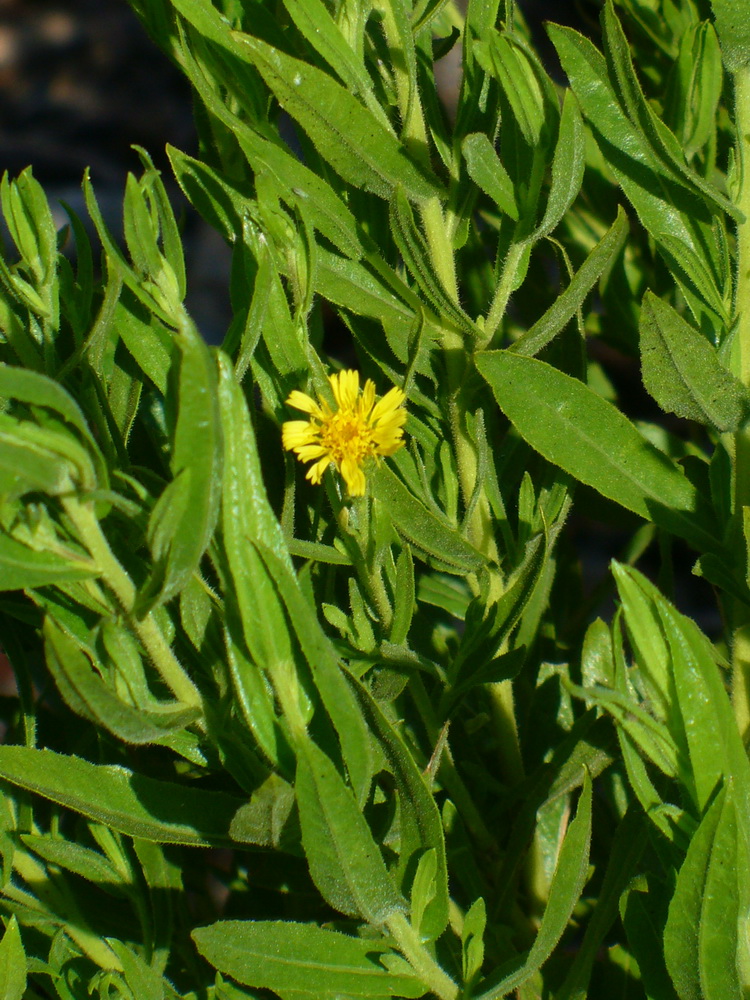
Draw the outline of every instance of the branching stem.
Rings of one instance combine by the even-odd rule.
[[[94,512],[92,503],[68,496],[63,502],[64,509],[94,561],[106,586],[113,594],[132,627],[162,678],[177,698],[187,705],[196,706],[201,704],[200,693],[183,669],[165,639],[151,613],[140,619],[134,612],[136,593],[134,584],[113,553],[102,531]]]
[[[459,988],[435,960],[422,942],[404,914],[400,912],[391,915],[387,921],[387,926],[402,953],[422,980],[440,1000],[456,1000],[459,994]]]

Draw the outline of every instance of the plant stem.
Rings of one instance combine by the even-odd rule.
[[[737,353],[734,369],[743,384],[750,387],[750,67],[745,66],[734,75],[735,97],[735,121],[740,180],[740,184],[737,206],[745,214],[745,221],[737,225],[737,256],[735,288],[734,293]],[[734,618],[732,699],[738,727],[744,738],[750,724],[750,643],[748,635],[748,608],[734,601]],[[742,532],[744,525],[744,508],[750,504],[750,428],[739,428],[734,437],[735,467],[735,517]]]
[[[95,515],[92,502],[82,502],[73,496],[62,500],[66,513],[78,532],[81,540],[91,555],[105,583],[113,594],[162,678],[177,698],[187,705],[196,706],[201,704],[200,693],[183,669],[169,646],[151,613],[140,619],[134,613],[136,590],[132,581],[112,552]]]
[[[493,727],[499,746],[498,758],[502,775],[511,786],[518,783],[524,778],[524,770],[521,756],[516,717],[514,695],[512,681],[504,680],[488,685],[488,689]]]
[[[422,980],[440,1000],[456,1000],[459,994],[459,989],[455,982],[447,975],[425,947],[404,914],[400,912],[390,915],[386,923],[399,948]]]
[[[526,247],[524,242],[511,243],[504,261],[500,278],[494,294],[490,309],[485,320],[484,329],[484,337],[479,347],[483,349],[490,345],[495,334],[505,313],[519,266]]]

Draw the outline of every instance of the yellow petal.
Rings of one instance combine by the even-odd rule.
[[[372,380],[367,379],[365,383],[359,403],[359,408],[360,416],[364,419],[368,418],[375,402],[375,386]]]
[[[324,472],[330,464],[330,458],[326,456],[310,468],[307,473],[307,478],[314,484],[318,484],[320,481]]]
[[[301,445],[310,444],[319,440],[319,433],[316,427],[307,421],[287,421],[282,426],[282,441],[283,447],[287,450],[291,450]]]
[[[405,397],[403,391],[397,387],[393,387],[376,403],[371,416],[371,423],[376,424],[382,421],[388,416],[396,413],[399,409],[404,401]]]
[[[286,401],[286,405],[311,414],[321,419],[322,415],[319,404],[308,395],[298,390],[292,390]]]
[[[335,375],[331,376],[330,380],[335,399],[340,410],[353,409],[356,405],[359,392],[359,373],[354,370],[344,370]]]
[[[346,483],[350,495],[355,496],[363,495],[365,491],[365,477],[357,461],[350,456],[346,455],[341,464],[341,473]]]

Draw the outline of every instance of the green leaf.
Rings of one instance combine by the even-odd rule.
[[[284,5],[299,31],[316,50],[338,76],[346,88],[363,99],[367,107],[384,126],[391,130],[387,117],[375,97],[371,80],[363,62],[357,56],[338,25],[333,19],[322,0],[284,0]]]
[[[177,349],[172,336],[157,317],[152,313],[135,297],[130,289],[126,289],[115,304],[112,325],[114,334],[121,339],[130,354],[144,373],[153,383],[162,396],[166,395],[169,375],[173,360],[177,355]]]
[[[478,1000],[498,1000],[524,983],[537,971],[552,953],[567,926],[574,908],[578,902],[587,878],[591,829],[592,785],[587,771],[575,818],[570,825],[560,850],[543,918],[534,944],[521,964],[510,973],[506,973],[501,969],[494,977],[496,983],[475,994]]]
[[[500,351],[480,353],[476,360],[477,368],[490,385],[500,406],[529,444],[551,462],[604,495],[643,517],[688,540],[702,550],[716,550],[719,546],[712,519],[703,500],[679,468],[645,439],[616,408],[582,383],[538,360]]]
[[[33,176],[31,167],[26,167],[15,181],[10,181],[6,172],[0,183],[0,200],[8,230],[22,257],[30,265],[36,284],[41,286],[48,283],[53,279],[57,250],[56,226],[42,187]]]
[[[49,864],[62,868],[90,881],[111,892],[121,894],[130,888],[111,862],[103,855],[96,851],[60,837],[30,835],[22,834],[20,838],[24,845]]]
[[[362,708],[366,721],[373,732],[384,755],[387,768],[393,775],[399,795],[400,827],[399,862],[397,872],[402,892],[406,895],[409,891],[414,863],[426,849],[434,848],[437,864],[435,896],[426,907],[422,920],[422,933],[432,940],[440,936],[448,922],[448,881],[445,846],[442,824],[436,804],[423,775],[401,735],[386,717],[369,691],[351,675],[348,679]]]
[[[519,219],[518,207],[515,200],[513,182],[501,162],[490,141],[484,133],[472,133],[463,140],[462,150],[469,176],[485,194],[493,200],[502,211],[515,221]]]
[[[0,591],[6,591],[36,588],[50,584],[70,582],[95,577],[97,573],[88,557],[77,558],[73,553],[66,557],[47,551],[35,549],[0,531]]]
[[[681,1000],[703,1000],[700,981],[700,944],[701,914],[712,847],[723,811],[727,789],[724,787],[708,809],[690,843],[687,854],[678,874],[675,890],[670,903],[668,919],[664,932],[664,951],[667,967]]]
[[[415,163],[399,140],[388,130],[344,88],[323,72],[305,62],[293,58],[252,36],[235,32],[232,37],[243,47],[284,109],[294,118],[309,135],[319,152],[349,184],[388,198],[399,183],[412,201],[420,203],[443,193],[436,180]]]
[[[324,897],[333,907],[350,916],[359,916],[380,927],[392,913],[405,909],[405,902],[396,890],[379,849],[350,789],[346,786],[330,760],[308,737],[297,744],[297,768],[295,788],[299,811],[303,845],[313,879]]]
[[[16,917],[14,914],[7,921],[4,934],[0,946],[0,995],[5,1000],[22,1000],[25,993],[27,983],[26,968],[26,957]]]
[[[508,347],[511,352],[531,356],[540,353],[577,313],[588,294],[602,275],[612,264],[624,245],[629,232],[628,220],[622,208],[618,206],[617,217],[609,230],[589,254],[569,283],[539,320]]]
[[[206,0],[174,0],[173,5],[199,31],[239,57],[255,66],[281,105],[306,131],[321,154],[347,182],[388,198],[396,184],[401,184],[412,199],[421,202],[440,194],[441,190],[435,179],[417,166],[397,138],[345,88],[324,72],[275,48],[258,38],[229,29],[229,25]]]
[[[405,644],[414,614],[415,606],[415,579],[413,558],[409,547],[405,545],[398,557],[396,565],[396,582],[394,598],[395,605],[389,640],[394,645],[400,645]]]
[[[718,110],[723,84],[723,71],[720,46],[713,24],[704,21],[685,33],[682,38],[672,88],[676,107],[674,113],[678,123],[675,131],[688,159],[709,142],[716,133]]]
[[[435,850],[430,848],[420,857],[412,885],[410,903],[410,918],[413,929],[424,940],[422,933],[423,919],[425,911],[436,895],[437,883],[437,860]]]
[[[640,324],[642,372],[645,387],[664,410],[712,426],[721,431],[734,431],[745,422],[750,411],[750,395],[740,381],[723,366],[716,351],[703,334],[689,324],[666,302],[647,292],[642,305]]]
[[[128,743],[141,745],[155,742],[172,732],[185,728],[200,715],[200,709],[187,707],[175,702],[159,705],[158,711],[148,709],[144,706],[135,707],[124,702],[102,679],[79,647],[49,616],[44,623],[45,649],[47,664],[62,696],[75,712],[97,723]]]
[[[256,133],[244,120],[231,112],[212,88],[196,62],[186,53],[187,72],[206,106],[236,137],[254,173],[270,176],[276,185],[283,185],[283,197],[290,205],[299,205],[307,211],[314,226],[342,252],[351,258],[360,258],[364,252],[354,215],[326,181],[307,167],[282,145],[272,142]],[[209,167],[181,154],[180,170],[177,176],[185,193],[210,222],[219,213],[220,231],[225,231],[226,238],[232,240],[240,230],[248,199]]]
[[[513,35],[490,31],[486,37],[474,44],[474,51],[485,69],[491,72],[501,85],[526,143],[531,148],[538,146],[546,123],[544,93],[540,81],[543,70],[524,45]]]
[[[620,822],[610,844],[604,881],[597,898],[594,912],[587,925],[583,940],[577,950],[573,964],[562,986],[556,991],[555,1000],[583,1000],[594,965],[612,925],[618,917],[618,905],[629,884],[638,871],[649,836],[649,822],[638,806],[630,806]]]
[[[745,4],[730,0],[711,0],[715,19],[716,28],[721,46],[724,62],[728,70],[733,73],[742,69],[750,62],[750,12]]]
[[[615,12],[612,0],[606,0],[603,15],[604,39],[607,59],[611,68],[610,77],[615,87],[621,105],[633,125],[659,163],[666,167],[680,183],[686,183],[739,221],[739,210],[712,185],[686,164],[682,148],[674,135],[646,99],[636,75],[627,39]]]
[[[485,564],[481,554],[462,538],[459,532],[440,519],[415,497],[386,464],[382,463],[372,472],[372,493],[389,511],[397,529],[413,548],[424,554],[432,564],[446,572],[454,573],[475,572]]]
[[[192,577],[211,539],[219,515],[223,458],[222,434],[219,413],[216,365],[210,351],[189,320],[181,321],[178,342],[181,355],[177,399],[178,410],[170,464],[173,480],[152,514],[149,531],[153,554],[158,565],[154,577],[144,586],[143,599],[149,604],[158,599],[163,603],[178,593]]]
[[[135,952],[122,942],[108,937],[107,942],[120,960],[126,982],[137,1000],[164,1000],[165,994],[165,984],[163,978]]]
[[[360,805],[364,805],[369,795],[373,766],[370,737],[357,702],[345,680],[332,647],[309,603],[305,598],[295,575],[288,565],[288,559],[281,560],[273,551],[259,543],[260,555],[281,596],[302,651],[310,667],[317,691],[336,730],[351,783]]]
[[[693,621],[668,606],[660,609],[674,658],[676,685],[688,741],[701,807],[706,803],[717,782],[719,770],[723,770],[726,779],[732,779],[741,818],[744,825],[750,809],[750,766],[734,718],[732,707],[718,667],[716,654],[710,642]],[[743,826],[746,837],[749,828]]]
[[[483,897],[478,897],[471,906],[465,915],[462,930],[462,963],[463,979],[465,983],[472,984],[481,972],[485,952],[484,939],[487,919],[486,906]]]
[[[426,241],[416,226],[411,208],[400,185],[395,190],[390,202],[390,216],[391,230],[397,247],[406,265],[427,299],[438,315],[470,334],[475,333],[476,329],[470,319],[449,295],[432,265],[432,257]]]
[[[740,982],[739,969],[740,952],[746,953],[746,914],[741,905],[741,886],[746,885],[749,872],[748,863],[748,845],[741,833],[732,785],[730,781],[714,837],[704,886],[699,937],[699,958],[700,980],[704,1000],[743,1000],[747,993],[747,983]]]
[[[694,250],[698,250],[696,235],[698,225],[710,225],[710,216],[705,199],[709,197],[725,211],[737,216],[737,210],[711,186],[695,179],[691,171],[689,179],[665,153],[666,162],[654,151],[641,129],[629,120],[610,81],[605,60],[589,40],[571,29],[549,24],[548,30],[584,114],[591,125],[596,138],[625,193],[634,206],[645,227],[655,236],[665,233],[680,240]]]
[[[192,787],[154,779],[119,766],[95,765],[78,757],[28,747],[0,746],[0,777],[127,835],[157,842],[200,846],[219,845],[228,846],[233,843],[272,843],[270,828],[263,828],[259,816],[255,824],[245,819],[256,820],[251,804],[222,792],[207,791]]]
[[[535,241],[549,235],[561,221],[580,190],[585,164],[585,130],[576,98],[571,91],[567,90],[564,98],[557,142],[551,169],[551,185],[548,200],[542,220],[528,240]]]
[[[34,407],[41,407],[51,410],[72,426],[94,463],[99,484],[105,489],[108,481],[106,465],[103,457],[78,404],[59,383],[40,373],[2,363],[0,367],[0,399],[14,399]]]
[[[200,954],[212,965],[244,985],[280,991],[294,991],[331,1000],[343,995],[348,997],[389,995],[395,997],[421,997],[426,991],[426,987],[413,977],[387,971],[378,958],[390,952],[382,940],[356,938],[331,930],[291,921],[235,921],[223,921],[192,931],[192,937]]]

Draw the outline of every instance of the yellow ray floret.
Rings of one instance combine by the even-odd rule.
[[[365,477],[362,467],[368,457],[393,455],[403,444],[403,426],[406,420],[405,395],[400,389],[393,387],[376,403],[374,383],[368,379],[360,391],[359,373],[353,370],[345,370],[328,377],[337,409],[332,409],[324,399],[319,402],[297,390],[291,391],[286,404],[308,415],[308,419],[287,421],[282,425],[282,442],[284,448],[295,452],[301,462],[314,462],[306,474],[312,483],[319,483],[326,468],[332,463],[343,477],[350,496],[364,495]]]

